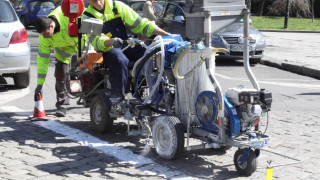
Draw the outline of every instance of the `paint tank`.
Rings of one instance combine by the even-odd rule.
[[[185,79],[181,80],[176,80],[177,82],[176,98],[175,105],[176,109],[176,113],[182,123],[187,124],[188,118],[190,118],[190,124],[195,125],[201,125],[198,119],[196,116],[195,105],[198,95],[203,91],[209,90],[214,92],[214,88],[209,79],[207,75],[207,71],[204,62],[191,76]],[[190,71],[198,62],[200,58],[204,53],[204,50],[195,49],[191,49],[184,57],[179,67],[178,71],[179,75],[184,75]],[[214,72],[215,64],[215,59],[213,58],[210,62],[210,69],[212,69],[212,73]],[[191,115],[189,117],[189,110]]]

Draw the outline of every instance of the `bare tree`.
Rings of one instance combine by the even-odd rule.
[[[263,10],[265,2],[265,0],[260,0],[259,3],[257,13],[258,16],[262,16],[263,14]]]
[[[312,13],[310,11],[310,1],[308,0],[290,0],[290,8],[289,6],[290,12],[290,16],[293,17],[311,17]],[[284,16],[286,12],[286,9],[283,7],[286,7],[287,0],[275,0],[270,8],[268,13],[269,15]]]
[[[251,0],[246,0],[246,4],[247,8],[251,11]]]
[[[312,1],[311,3],[312,5],[311,4],[312,10],[312,22],[314,22],[314,0],[310,0]]]

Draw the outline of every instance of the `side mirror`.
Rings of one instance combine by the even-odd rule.
[[[185,18],[182,16],[175,16],[174,19],[174,21],[181,22],[179,23],[184,23],[185,22]]]

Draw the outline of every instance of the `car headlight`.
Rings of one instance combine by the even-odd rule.
[[[259,34],[254,36],[257,43],[258,42],[264,42],[264,38],[263,35]]]
[[[252,43],[253,43],[257,42],[257,37],[256,36],[253,36],[249,37],[249,42]]]
[[[258,41],[260,42],[264,42],[265,41],[263,36],[258,36]]]

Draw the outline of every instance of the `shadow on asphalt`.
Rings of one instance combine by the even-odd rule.
[[[6,92],[12,90],[21,90],[19,88],[15,87],[15,85],[1,84],[0,85],[0,94],[2,92]]]
[[[28,165],[32,166],[32,161],[36,161],[39,157],[43,158],[43,162],[37,162],[35,167],[39,170],[53,174],[64,176],[64,174],[71,174],[84,175],[88,173],[97,173],[106,178],[112,178],[107,174],[112,173],[122,174],[130,176],[134,176],[121,171],[121,168],[127,168],[132,165],[124,163],[112,156],[103,154],[86,146],[77,145],[71,140],[61,135],[34,124],[26,118],[22,118],[22,116],[16,116],[6,113],[0,113],[0,117],[10,117],[1,119],[0,129],[2,129],[0,139],[1,142],[17,142],[23,153],[25,147],[34,149],[35,153],[27,159],[22,160]],[[225,179],[238,177],[237,171],[228,171],[228,167],[234,163],[220,166],[215,163],[206,158],[210,156],[218,160],[224,154],[213,150],[200,150],[187,152],[183,153],[179,159],[170,161],[162,159],[158,156],[152,147],[150,151],[144,152],[146,145],[140,140],[145,137],[139,136],[126,136],[126,125],[122,123],[116,123],[111,133],[105,134],[98,133],[94,131],[89,122],[83,121],[79,122],[73,121],[60,121],[71,127],[76,128],[110,143],[120,143],[127,142],[128,145],[123,147],[132,151],[136,154],[142,155],[153,160],[161,165],[168,166],[183,172],[192,176],[201,174],[204,177],[208,177],[216,179]],[[59,159],[64,159],[58,162],[44,163],[48,157],[42,157],[41,151],[51,151],[53,156]],[[146,175],[137,178],[146,178],[151,175]],[[6,131],[7,127],[11,130]],[[35,152],[39,151],[39,155]]]
[[[301,93],[297,95],[320,95],[320,92],[316,92],[312,93]]]
[[[215,62],[216,66],[231,66],[235,67],[239,66],[243,67],[243,65],[244,61],[240,59],[235,60],[233,59],[226,59],[216,58]],[[250,66],[253,67],[256,65],[253,63],[251,63]]]
[[[8,114],[4,113],[0,113],[1,121],[0,127],[1,131],[0,142],[14,142],[18,143],[18,150],[26,155],[26,158],[21,159],[22,162],[26,163],[26,166],[34,167],[41,171],[61,176],[70,175],[84,175],[84,177],[90,177],[90,173],[96,174],[97,173],[101,175],[101,177],[110,179],[109,173],[122,174],[131,177],[135,175],[124,172],[120,169],[129,167],[131,165],[119,161],[115,158],[101,153],[86,146],[81,146],[71,140],[66,138],[62,135],[53,132],[49,130],[31,123],[28,119],[15,119],[15,117],[7,118],[2,118]],[[152,177],[152,175],[139,175],[140,178],[145,178]],[[52,154],[49,156],[55,156],[54,160],[47,155],[49,150]],[[45,163],[50,161],[50,159],[57,162]],[[8,145],[8,148],[13,148],[13,146]]]
[[[199,150],[189,151],[182,154],[178,159],[174,160],[165,160],[159,157],[151,144],[151,148],[146,148],[146,144],[144,142],[145,138],[143,135],[131,136],[127,136],[127,125],[123,122],[116,120],[110,133],[100,133],[95,131],[90,121],[62,121],[62,122],[67,125],[73,128],[82,130],[82,131],[100,139],[108,142],[112,144],[116,144],[129,150],[136,154],[149,158],[162,165],[168,165],[188,174],[195,175],[201,174],[205,177],[211,177],[219,179],[233,178],[239,176],[236,171],[229,171],[227,167],[232,167],[235,165],[232,163],[224,166],[220,166],[214,163],[205,158],[209,156],[216,158],[218,160],[220,157],[225,155],[225,153],[211,149],[203,150]],[[137,129],[137,126],[133,125],[129,127],[132,129]]]

